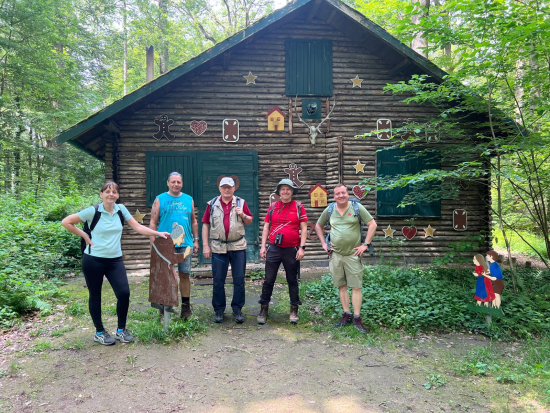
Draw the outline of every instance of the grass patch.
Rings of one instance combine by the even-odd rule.
[[[455,269],[433,268],[426,269],[377,266],[378,267],[365,267],[363,282],[363,300],[361,313],[365,327],[370,331],[374,330],[377,326],[392,329],[401,329],[411,334],[421,331],[463,331],[481,333],[498,339],[529,338],[550,335],[550,272],[543,272],[533,269],[523,269],[518,272],[518,285],[521,291],[514,294],[509,284],[502,294],[502,308],[506,317],[494,318],[491,325],[486,325],[484,314],[467,311],[466,306],[474,302],[475,280],[470,269]],[[304,285],[303,292],[304,302],[308,308],[316,308],[320,314],[332,321],[341,315],[342,311],[337,289],[333,287],[331,278],[327,274],[319,281],[315,281]],[[510,274],[505,269],[504,274],[505,282],[510,283]]]
[[[164,331],[163,324],[159,321],[158,310],[153,309],[149,309],[144,313],[132,312],[128,324],[128,328],[133,336],[137,341],[145,344],[156,343],[166,344],[174,341],[178,341],[182,339],[191,337],[196,334],[205,332],[207,327],[204,321],[196,318],[192,318],[186,321],[181,319],[171,319],[168,332]]]
[[[32,350],[34,352],[41,352],[54,349],[54,346],[52,342],[48,340],[43,339],[39,339],[34,342],[34,346]]]
[[[65,307],[65,312],[69,315],[77,317],[81,317],[85,314],[87,310],[81,302],[75,301],[69,304],[68,304],[66,308]]]
[[[74,326],[65,326],[65,327],[58,329],[53,330],[50,334],[53,337],[60,337],[62,336],[67,332],[74,330]]]
[[[81,339],[74,339],[67,341],[63,342],[62,346],[64,349],[71,350],[78,350],[83,349],[86,347],[87,343],[85,340]]]
[[[527,244],[515,233],[507,233],[510,243],[512,251],[534,257],[539,258],[533,249]],[[549,259],[543,238],[535,235],[531,233],[519,231],[522,237],[534,247],[545,259]],[[493,228],[493,243],[501,249],[506,249],[504,238],[499,228]]]

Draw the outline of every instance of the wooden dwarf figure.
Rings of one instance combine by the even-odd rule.
[[[503,274],[500,266],[498,262],[499,254],[495,251],[488,251],[486,254],[486,258],[489,263],[489,269],[491,277],[493,290],[495,295],[495,299],[493,301],[493,306],[500,309],[501,303],[501,295],[504,288]]]
[[[162,312],[166,311],[176,313],[173,307],[177,307],[179,303],[178,290],[178,278],[174,269],[174,265],[183,262],[188,257],[191,252],[191,248],[187,247],[185,252],[179,254],[175,253],[175,244],[181,236],[176,239],[170,238],[166,239],[158,237],[152,245],[150,267],[149,301],[152,307],[157,308]]]
[[[476,299],[478,306],[483,302],[487,308],[491,302],[495,299],[495,295],[493,289],[491,281],[496,278],[490,276],[488,267],[484,258],[481,254],[476,254],[473,259],[475,265],[475,269],[473,274],[476,278],[476,289],[474,298]]]

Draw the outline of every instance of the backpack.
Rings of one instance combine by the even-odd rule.
[[[219,197],[220,196],[216,196],[208,203],[210,206],[210,223],[211,227],[214,226],[214,218],[212,213],[213,209],[215,203]],[[240,207],[241,203],[241,198],[237,196],[236,197],[236,206],[239,207]],[[237,216],[237,221],[239,218],[239,216]]]
[[[89,227],[88,225],[88,221],[84,221],[83,231],[88,235],[91,240],[92,236],[91,232],[95,229],[97,224],[101,217],[101,213],[98,209],[100,204],[96,204],[94,207],[95,211],[94,216]],[[84,253],[87,245],[85,240],[81,237],[81,252]],[[124,228],[124,221],[125,223],[124,217],[120,209],[116,212],[119,216],[122,225]],[[88,254],[92,253],[91,252],[91,245],[88,245]]]
[[[271,204],[268,210],[269,218],[269,228],[271,228],[272,222],[272,217],[275,206],[279,201],[278,201]],[[294,201],[296,202],[297,214],[298,221],[300,221],[301,215],[301,210],[302,204],[298,201]]]

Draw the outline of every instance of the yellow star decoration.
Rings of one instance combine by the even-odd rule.
[[[364,167],[367,165],[361,163],[360,160],[357,160],[357,164],[353,166],[356,170],[356,174],[360,173],[358,172],[363,172],[364,174]]]
[[[258,76],[253,75],[251,71],[248,72],[250,73],[246,76],[243,76],[247,81],[246,85],[253,84],[255,84],[255,80]]]
[[[437,230],[433,228],[429,224],[427,228],[424,228],[425,234],[424,238],[432,237],[433,238],[434,236],[434,232]]]
[[[352,89],[353,88],[357,87],[361,88],[361,84],[363,80],[358,77],[358,75],[356,75],[356,77],[352,79],[350,79],[353,83]]]
[[[136,210],[136,212],[133,216],[134,219],[138,222],[142,224],[143,224],[143,218],[148,214],[142,214],[138,211],[140,210]]]
[[[397,230],[391,229],[391,224],[389,224],[387,229],[383,229],[384,235],[385,233],[385,238],[389,238],[388,237],[393,239],[394,237],[394,232]]]

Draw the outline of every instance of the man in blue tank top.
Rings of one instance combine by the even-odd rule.
[[[176,246],[176,253],[183,253],[187,247],[192,247],[194,255],[199,252],[198,223],[194,213],[194,202],[191,196],[181,192],[183,184],[182,175],[177,172],[172,172],[169,176],[167,182],[168,192],[161,194],[155,199],[151,212],[151,218],[149,227],[154,230],[164,228],[162,231],[173,233],[173,230],[183,226],[185,236]],[[178,264],[178,269],[180,281],[180,290],[182,298],[181,314],[181,318],[186,319],[190,318],[192,314],[191,307],[189,302],[191,285],[189,275],[191,271],[191,255],[189,255],[185,261]],[[156,237],[151,237],[151,245],[154,241]]]

